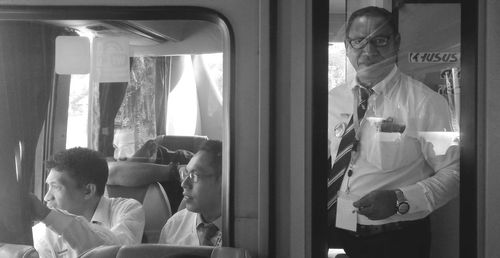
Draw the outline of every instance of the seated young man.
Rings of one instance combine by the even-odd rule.
[[[108,175],[108,167],[106,161],[99,152],[83,148],[73,148],[56,154],[47,162],[47,166],[50,171],[46,181],[49,188],[44,200],[47,204],[45,205],[32,194],[30,202],[34,219],[41,222],[33,227],[34,248],[39,252],[40,257],[76,257],[88,250],[101,245],[124,245],[139,244],[142,238],[145,222],[145,215],[141,204],[134,199],[114,198],[108,198],[103,196]]]
[[[185,168],[180,168],[182,179],[181,186],[182,186],[186,208],[178,212],[171,217],[163,228],[160,236],[159,243],[179,245],[206,246],[221,246],[221,185],[222,163],[222,144],[220,141],[210,140],[201,146],[199,150],[190,161]]]

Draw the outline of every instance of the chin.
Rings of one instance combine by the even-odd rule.
[[[197,213],[199,212],[199,209],[194,205],[190,203],[186,202],[186,209],[189,211]]]
[[[380,62],[382,63],[378,63],[371,65],[362,65],[358,67],[357,73],[357,77],[361,79],[365,79],[382,78],[389,74],[392,69],[394,65],[393,63],[385,63]]]

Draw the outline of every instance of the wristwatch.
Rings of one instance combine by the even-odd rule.
[[[410,207],[410,206],[402,191],[400,189],[396,189],[395,191],[397,199],[396,204],[396,210],[397,214],[401,215],[405,214],[409,211]]]

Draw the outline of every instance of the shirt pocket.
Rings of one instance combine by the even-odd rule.
[[[382,171],[392,171],[408,165],[415,161],[420,156],[419,148],[419,144],[416,138],[407,135],[403,133],[395,132],[374,132],[367,140],[362,148],[366,155],[365,156],[367,161]]]

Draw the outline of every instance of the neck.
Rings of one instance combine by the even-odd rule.
[[[377,84],[387,77],[390,74],[394,67],[394,64],[389,64],[379,63],[358,71],[357,72],[356,76],[359,83],[363,86],[367,88],[370,88]]]
[[[84,210],[81,215],[81,216],[85,217],[88,221],[92,221],[91,220],[99,203],[101,196],[90,199],[86,205],[85,206]]]
[[[362,74],[364,73],[358,74],[357,79],[359,83],[360,84],[364,87],[367,88],[371,88],[380,82],[385,79],[392,69],[391,70],[387,70],[382,73],[378,73]]]
[[[201,216],[204,221],[207,222],[211,223],[212,222],[219,218],[221,215],[220,210],[217,211],[219,212],[204,212],[200,213]]]

